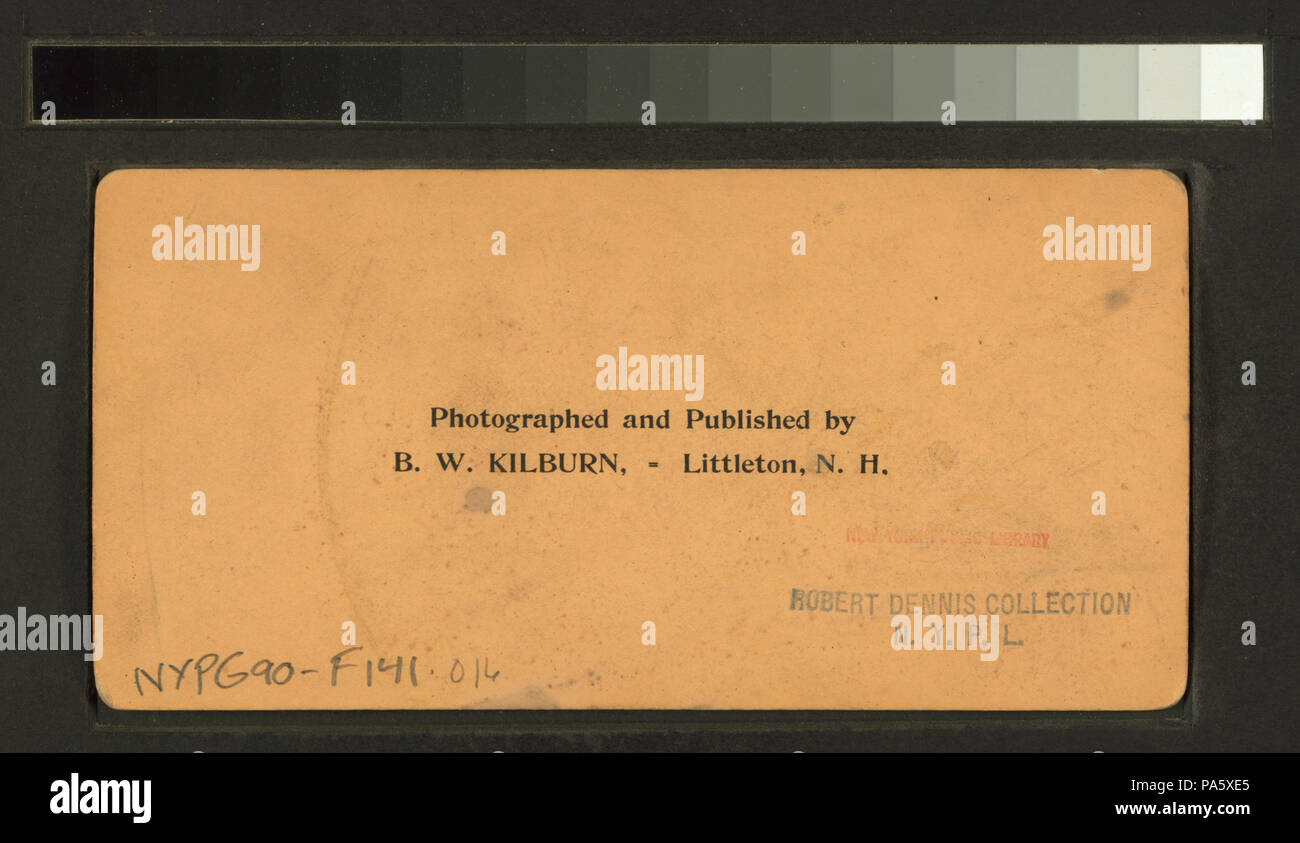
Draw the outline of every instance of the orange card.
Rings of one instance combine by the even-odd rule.
[[[129,170],[110,173],[96,191],[93,320],[93,601],[105,624],[95,683],[104,702],[121,709],[655,708],[772,709],[1157,709],[1179,701],[1187,680],[1189,392],[1188,205],[1182,182],[1168,172],[1127,170],[735,170]]]

